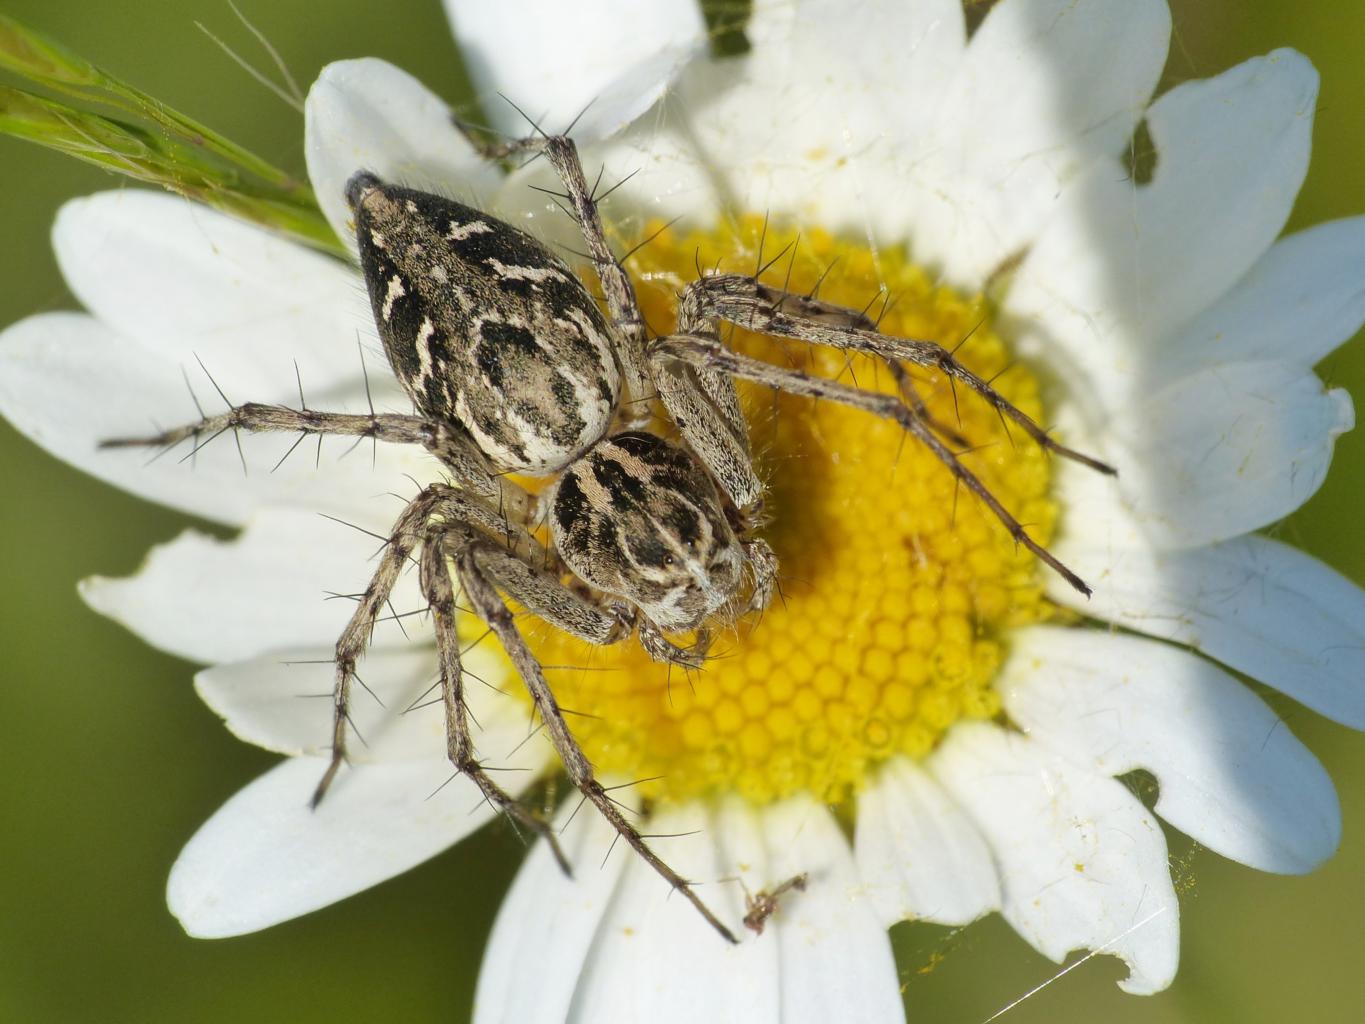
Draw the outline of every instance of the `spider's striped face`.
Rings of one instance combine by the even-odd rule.
[[[612,436],[566,470],[555,491],[552,520],[554,543],[569,569],[592,586],[632,602],[665,631],[692,630],[734,598],[742,578],[745,554],[728,521],[715,485],[686,451],[651,434],[632,432]]]

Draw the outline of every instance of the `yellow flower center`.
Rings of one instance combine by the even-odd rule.
[[[764,613],[750,615],[716,637],[706,667],[692,672],[651,662],[634,641],[598,648],[526,619],[523,627],[585,752],[600,774],[638,779],[644,796],[677,800],[730,791],[763,803],[803,790],[834,803],[854,792],[874,765],[896,754],[923,757],[956,720],[995,717],[1001,704],[992,684],[1011,628],[1059,614],[1044,597],[1038,564],[936,458],[891,422],[830,402],[817,402],[742,383],[759,475],[768,483],[768,522],[760,531],[779,557],[781,594]],[[1031,417],[1043,422],[1036,378],[1011,360],[980,297],[966,298],[933,282],[899,250],[874,251],[820,233],[796,235],[768,229],[764,248],[770,255],[796,244],[767,274],[768,281],[805,294],[820,281],[819,298],[879,315],[882,333],[937,341],[949,349]],[[935,421],[957,434],[963,461],[1042,544],[1049,540],[1057,510],[1049,495],[1050,466],[1044,453],[1024,437],[1013,439],[993,409],[964,388],[955,393],[942,377],[912,366],[916,387]],[[629,262],[648,324],[660,334],[673,328],[676,296],[700,267],[753,268],[763,221],[751,218],[715,230],[685,234],[664,230]],[[780,342],[736,329],[730,343],[750,354],[867,388],[894,390],[888,370],[872,360],[798,342]]]

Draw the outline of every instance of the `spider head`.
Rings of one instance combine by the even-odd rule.
[[[687,451],[650,434],[631,432],[610,436],[566,470],[556,488],[551,523],[556,547],[567,566],[586,583],[635,605],[663,630],[673,632],[695,629],[734,598],[744,573],[745,551],[726,518],[722,502],[712,481]]]

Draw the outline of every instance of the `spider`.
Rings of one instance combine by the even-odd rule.
[[[543,152],[559,175],[603,289],[607,314],[570,268],[534,238],[482,212],[443,197],[402,187],[361,170],[345,186],[369,297],[387,358],[417,413],[352,415],[250,403],[155,436],[106,441],[106,446],[167,445],[235,429],[348,435],[424,446],[442,462],[450,481],[426,485],[399,515],[370,583],[336,644],[331,761],[312,798],[320,802],[347,756],[347,722],[354,671],[396,582],[412,559],[434,624],[449,759],[501,812],[546,839],[563,869],[570,869],[549,825],[494,783],[474,754],[456,629],[457,589],[498,640],[521,677],[570,780],[638,854],[732,943],[736,939],[684,879],[654,852],[596,777],[506,602],[509,598],[554,627],[595,644],[614,644],[634,635],[653,659],[695,668],[705,660],[708,627],[765,607],[777,581],[777,559],[755,531],[762,521],[763,487],[755,470],[734,380],[747,379],[780,391],[843,403],[893,421],[930,450],[986,505],[1017,541],[1086,595],[1087,585],[1033,539],[956,455],[917,395],[903,364],[930,367],[969,387],[1048,450],[1110,474],[1113,468],[1054,442],[1040,427],[936,343],[881,335],[865,314],[765,285],[752,275],[702,274],[681,294],[676,334],[650,339],[627,272],[613,256],[573,141],[564,136],[543,135],[504,147],[498,156],[525,149]],[[899,395],[871,391],[741,355],[721,342],[720,323],[878,357],[893,371]],[[658,400],[682,443],[648,430]],[[509,479],[510,473],[550,480],[538,495]],[[697,637],[690,647],[669,639],[689,632]],[[548,543],[536,527],[548,522]]]

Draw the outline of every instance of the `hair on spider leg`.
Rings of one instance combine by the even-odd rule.
[[[643,168],[637,168],[629,172],[622,177],[599,196],[595,194],[595,185],[594,188],[594,194],[590,198],[593,203],[600,206],[616,191],[633,179]],[[599,182],[601,177],[599,173]]]
[[[639,252],[677,224],[683,218],[679,216],[667,221],[648,236],[629,249],[626,253],[619,257],[619,261],[624,265]]]
[[[430,707],[441,706],[444,702],[444,698],[440,696],[427,700],[425,700],[420,703],[411,704],[403,710],[400,714],[405,715],[409,713],[420,711]],[[439,687],[439,681],[427,690],[429,691]]]
[[[805,299],[813,301],[818,299],[818,291],[834,268],[842,260],[842,254],[835,254],[825,268],[819,275],[809,291],[805,295]]]
[[[763,258],[770,218],[771,209],[765,209],[764,216],[759,236],[755,261],[755,268],[753,276],[757,278],[763,273]]]
[[[1015,360],[1010,360],[1000,369],[995,372],[991,377],[986,379],[987,385],[993,385],[995,381],[1010,371],[1017,368],[1020,364]]]
[[[182,364],[180,367],[182,378],[200,419],[205,419],[206,415],[189,378],[188,372]]]
[[[369,557],[372,559],[380,555],[392,545],[392,539],[367,528],[324,512],[320,512],[316,514],[325,519],[344,526],[381,541],[381,546]],[[417,565],[416,560],[410,559],[413,565]]]
[[[226,395],[197,353],[193,357],[228,409],[232,411],[238,408]],[[244,476],[249,475],[241,439],[239,426],[231,425],[216,433],[209,441],[219,436],[228,429],[233,429],[236,446]],[[195,455],[202,445],[197,445],[190,455]]]
[[[986,322],[988,318],[984,315],[975,323],[949,351],[949,355],[954,356],[974,337],[979,330]]]
[[[515,755],[521,751],[531,740],[542,732],[544,728],[544,722],[535,722],[533,718],[530,724],[534,726],[529,729],[526,735],[520,740],[508,751],[507,756],[510,757]]]
[[[888,289],[882,289],[885,296],[882,307],[872,325],[872,329],[879,331],[881,324],[885,318],[897,305],[901,298],[901,294],[892,292]]]
[[[863,322],[876,329],[876,321],[871,320],[867,314],[880,298],[885,303],[890,293],[885,285],[881,285],[877,291],[872,294],[868,301],[861,309],[857,311],[857,317]]]
[[[468,810],[467,814],[473,814],[486,805],[492,808],[505,819],[519,839],[525,844],[527,839],[517,827],[517,817],[506,808],[500,807],[488,792],[481,792],[480,799]],[[428,801],[434,798],[465,773],[455,770],[423,799]],[[481,772],[500,771],[523,771],[527,769],[490,766],[478,761],[477,766]]]
[[[363,679],[358,673],[353,673],[353,678],[359,683],[363,690],[373,698],[380,708],[386,707],[383,701],[367,683]]]
[[[760,267],[757,273],[753,276],[756,278],[760,277],[790,252],[794,255],[799,236],[797,240],[788,243],[774,256]]]
[[[525,808],[521,809],[522,814],[515,813],[510,806],[502,805],[490,792],[482,791],[480,799],[466,812],[471,815],[486,805],[499,814],[523,846],[529,846],[529,839],[518,826],[527,820],[521,815],[533,816],[532,812]],[[545,825],[545,833],[556,853],[556,857],[566,874],[570,874],[567,863],[558,849],[552,835],[548,834],[549,825]],[[485,773],[493,769],[481,762],[476,762],[475,766],[479,772]],[[465,773],[455,772],[438,790],[453,781]]]
[[[402,620],[404,616],[399,614],[393,604],[391,599],[386,599],[385,606],[390,610],[390,615],[386,617],[381,617],[376,619],[376,625],[382,622],[391,621],[397,625],[405,640],[409,639],[408,633]]]
[[[302,431],[295,440],[271,468],[270,473],[274,474],[303,442],[310,434],[306,431]]]
[[[368,742],[358,728],[349,710],[348,710],[345,716],[346,723],[359,741],[361,742],[362,746],[369,747]]]

